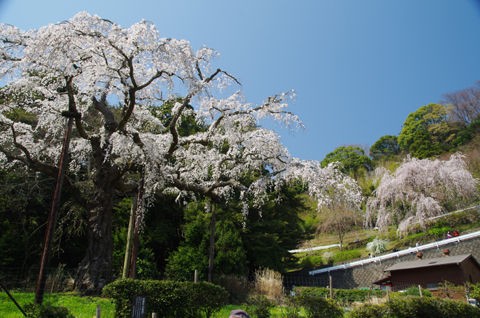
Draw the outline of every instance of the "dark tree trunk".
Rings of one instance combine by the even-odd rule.
[[[75,282],[75,289],[85,294],[100,294],[102,288],[112,280],[112,266],[113,244],[112,230],[113,212],[113,200],[116,183],[118,182],[120,174],[117,169],[104,162],[96,169],[96,174],[94,180],[95,193],[89,201],[88,236],[88,247],[85,256],[79,265]]]
[[[79,265],[75,282],[75,288],[85,294],[100,294],[102,288],[112,280],[112,259],[113,249],[112,226],[112,200],[111,193],[103,193],[101,200],[105,204],[91,209],[89,220],[88,235],[88,247],[85,256]]]

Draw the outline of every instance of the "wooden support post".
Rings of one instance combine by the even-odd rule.
[[[329,271],[329,289],[330,299],[333,299],[333,291],[332,284],[333,286],[332,281],[332,277]]]

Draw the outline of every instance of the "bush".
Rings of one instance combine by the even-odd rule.
[[[373,297],[382,297],[386,294],[384,291],[377,289],[372,290],[356,289],[333,289],[333,298],[338,302],[342,304],[346,305],[350,304],[354,302],[364,302],[369,300]],[[325,298],[329,297],[330,292],[328,288],[320,287],[295,287],[295,292],[299,295],[305,294]]]
[[[177,317],[181,318],[205,316],[209,317],[227,303],[228,298],[228,294],[224,288],[210,283],[203,282],[199,283],[187,282],[146,280],[121,279],[107,285],[103,290],[103,294],[115,300],[116,313],[115,317],[131,317],[132,313],[132,305],[136,296],[142,296],[146,298],[146,307],[147,315],[151,315],[152,312],[156,312],[160,317]]]
[[[347,316],[349,318],[378,318],[389,317],[388,314],[388,307],[385,305],[378,305],[366,304],[351,311]]]
[[[375,255],[380,254],[386,251],[386,247],[388,242],[385,240],[379,239],[377,236],[374,240],[368,243],[367,242],[366,249],[372,254],[370,255]]]
[[[420,296],[420,292],[418,287],[414,286],[407,288],[403,293],[399,293],[400,295],[405,296]],[[427,289],[423,289],[422,287],[422,296],[425,297],[432,297],[432,293]]]
[[[248,298],[248,312],[252,314],[254,316],[252,317],[261,318],[269,318],[270,316],[270,309],[274,307],[274,303],[264,295],[260,295],[256,294],[258,295],[253,295]]]
[[[226,289],[230,296],[229,301],[230,304],[238,304],[243,303],[247,301],[248,294],[251,288],[250,284],[246,277],[230,275],[216,275],[214,279],[214,283]]]
[[[434,318],[454,318],[459,317],[480,318],[480,309],[463,302],[433,298],[410,297],[403,297],[395,298],[383,305],[367,305],[355,309],[347,316],[350,318],[378,318],[382,317],[389,318],[421,318],[425,317]]]
[[[256,294],[263,295],[271,301],[280,304],[284,297],[283,280],[281,274],[270,269],[260,269],[255,272],[255,286],[254,284]]]
[[[33,304],[26,304],[25,309],[26,317],[31,318],[74,318],[67,308],[58,306],[53,306],[49,304],[39,305],[31,303]]]
[[[342,318],[344,313],[342,308],[338,304],[338,303],[331,299],[327,299],[321,296],[307,293],[302,293],[294,298],[298,306],[303,306],[307,315],[307,318],[319,318],[323,317],[336,318]]]

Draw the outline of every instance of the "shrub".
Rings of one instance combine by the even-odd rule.
[[[303,317],[301,314],[301,309],[295,301],[295,297],[288,297],[286,300],[286,306],[282,306],[281,309],[281,317],[288,318],[299,318]]]
[[[418,287],[414,286],[408,288],[402,293],[400,293],[400,295],[405,296],[420,296],[420,292]],[[425,297],[432,297],[432,293],[427,289],[423,289],[422,287],[421,292],[422,290],[422,296]]]
[[[479,301],[480,301],[480,283],[478,283],[470,286],[470,291],[469,293],[470,297],[474,298]]]
[[[342,308],[338,304],[338,303],[331,299],[327,299],[321,296],[307,293],[302,293],[295,297],[295,301],[299,306],[303,306],[307,315],[307,318],[319,318],[323,317],[336,318],[342,318],[344,313]]]
[[[348,318],[379,318],[388,317],[388,307],[385,305],[377,305],[367,304],[356,308],[347,315]]]
[[[377,236],[374,240],[368,243],[367,242],[366,249],[373,255],[374,255],[382,253],[386,251],[386,247],[388,242],[385,240],[379,239]]]
[[[275,302],[278,304],[283,300],[284,294],[282,275],[281,274],[270,269],[260,269],[255,272],[255,284],[254,282],[255,293],[258,294],[263,295],[270,300]]]
[[[254,317],[261,318],[269,318],[270,316],[270,309],[274,307],[274,303],[264,295],[260,295],[256,294],[258,295],[253,295],[248,298],[248,312],[252,314]]]
[[[480,318],[480,309],[465,303],[451,300],[444,300],[436,298],[414,297],[413,296],[394,298],[385,304],[379,305],[366,305],[355,309],[349,313],[348,318],[421,318],[425,317],[434,318],[454,318],[459,317]]]
[[[243,303],[247,301],[248,294],[251,288],[250,284],[246,277],[230,275],[215,275],[214,283],[226,289],[230,296],[229,299],[229,303],[234,304],[238,304]]]
[[[382,297],[386,294],[384,291],[377,289],[372,290],[358,289],[333,289],[333,298],[338,302],[342,304],[346,305],[350,304],[354,302],[363,302],[367,301],[373,297]],[[325,298],[329,297],[330,292],[328,288],[322,287],[295,287],[295,292],[299,295],[305,294]]]
[[[197,317],[203,314],[207,317],[209,317],[227,303],[228,298],[228,294],[224,288],[210,283],[203,282],[199,283],[187,282],[146,280],[121,279],[107,285],[103,290],[103,294],[115,300],[116,313],[115,317],[131,317],[132,313],[132,305],[136,296],[142,296],[146,298],[146,310],[148,315],[155,311],[160,317]]]
[[[51,304],[37,305],[32,303],[25,306],[26,317],[31,318],[74,318],[74,316],[70,313],[68,309],[64,307],[49,305]]]

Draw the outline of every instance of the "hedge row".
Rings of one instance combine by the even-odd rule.
[[[385,292],[381,290],[377,289],[370,290],[356,289],[333,289],[333,299],[340,303],[345,304],[349,304],[353,302],[364,302],[371,299],[373,297],[381,297],[385,296]],[[306,295],[317,296],[325,298],[329,298],[330,294],[329,288],[321,287],[296,287],[294,292],[298,295]]]
[[[157,313],[159,317],[171,318],[192,318],[204,316],[209,317],[227,303],[228,299],[228,293],[224,288],[210,283],[202,282],[198,283],[169,281],[146,280],[121,279],[111,283],[104,287],[103,292],[104,296],[114,299],[116,310],[115,317],[122,318],[132,317],[132,309],[136,296],[146,297],[146,312],[148,317],[153,312]]]
[[[378,305],[365,305],[355,309],[349,313],[348,318],[421,318],[425,317],[434,318],[456,318],[461,317],[476,318],[480,318],[480,309],[463,302],[434,298],[407,297],[403,298],[395,298],[384,304]]]

